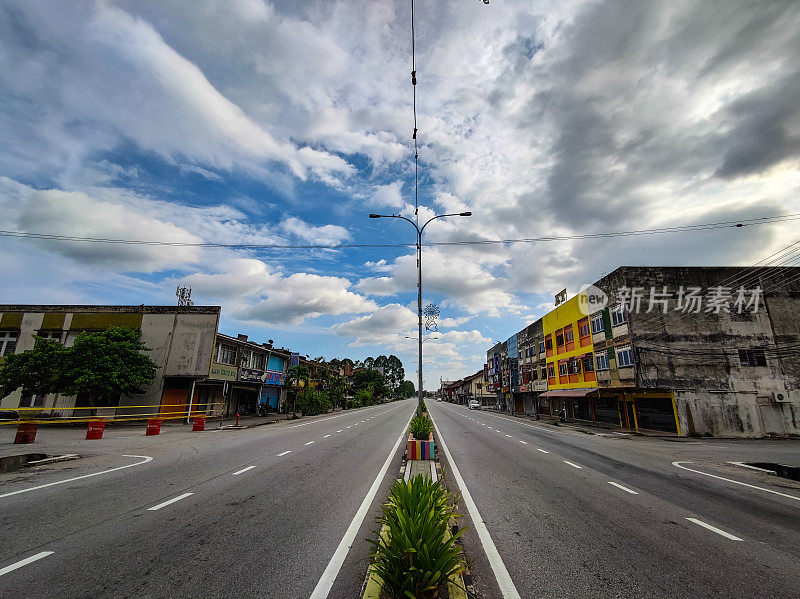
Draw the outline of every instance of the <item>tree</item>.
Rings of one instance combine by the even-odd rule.
[[[289,368],[286,374],[286,383],[293,388],[294,392],[292,407],[293,418],[296,418],[296,402],[301,383],[305,383],[305,388],[308,388],[310,376],[309,370],[306,366],[296,365]]]
[[[358,370],[353,377],[353,388],[355,392],[365,389],[371,389],[376,398],[386,396],[387,390],[384,376],[380,372],[373,370]]]
[[[400,383],[397,390],[398,394],[401,398],[406,398],[414,396],[416,392],[414,382],[406,380]]]
[[[4,397],[21,387],[22,397],[21,405],[28,405],[31,396],[60,392],[66,387],[64,368],[69,350],[59,343],[53,340],[35,337],[35,345],[33,349],[17,354],[8,355],[0,370],[0,397]]]
[[[84,394],[93,406],[98,399],[116,400],[120,395],[142,393],[144,388],[150,385],[154,380],[158,366],[143,352],[150,351],[141,340],[141,330],[124,327],[110,327],[104,331],[94,332],[81,332],[76,338],[72,346],[65,349],[63,366],[62,393],[73,395]]]

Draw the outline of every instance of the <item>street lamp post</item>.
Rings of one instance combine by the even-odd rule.
[[[421,262],[422,254],[422,234],[426,226],[436,219],[453,216],[469,217],[473,214],[470,212],[457,213],[437,215],[431,218],[420,227],[417,223],[406,217],[399,215],[391,215],[369,214],[369,218],[396,218],[404,220],[410,223],[415,229],[417,233],[417,241],[416,245],[417,251],[418,283],[418,362],[419,366],[418,371],[418,402],[417,413],[420,415],[423,398],[423,375],[422,371],[423,359],[422,311],[422,266]]]

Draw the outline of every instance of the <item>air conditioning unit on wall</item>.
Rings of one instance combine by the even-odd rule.
[[[775,391],[771,393],[771,398],[773,402],[778,403],[787,403],[790,401],[787,391]]]

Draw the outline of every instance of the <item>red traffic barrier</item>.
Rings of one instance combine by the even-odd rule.
[[[103,434],[106,423],[104,420],[91,420],[88,424],[87,432],[86,436],[86,440],[91,440],[102,439]]]
[[[28,444],[34,442],[37,434],[38,425],[34,423],[19,423],[14,443],[17,444]]]
[[[146,436],[159,435],[162,422],[162,420],[158,419],[148,419],[148,422],[146,432]]]
[[[193,431],[204,431],[205,423],[205,416],[196,416],[193,420]]]

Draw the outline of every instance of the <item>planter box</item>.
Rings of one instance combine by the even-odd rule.
[[[435,453],[433,433],[430,433],[428,441],[415,440],[410,433],[407,443],[407,447],[406,456],[408,460],[431,460],[435,458]]]

